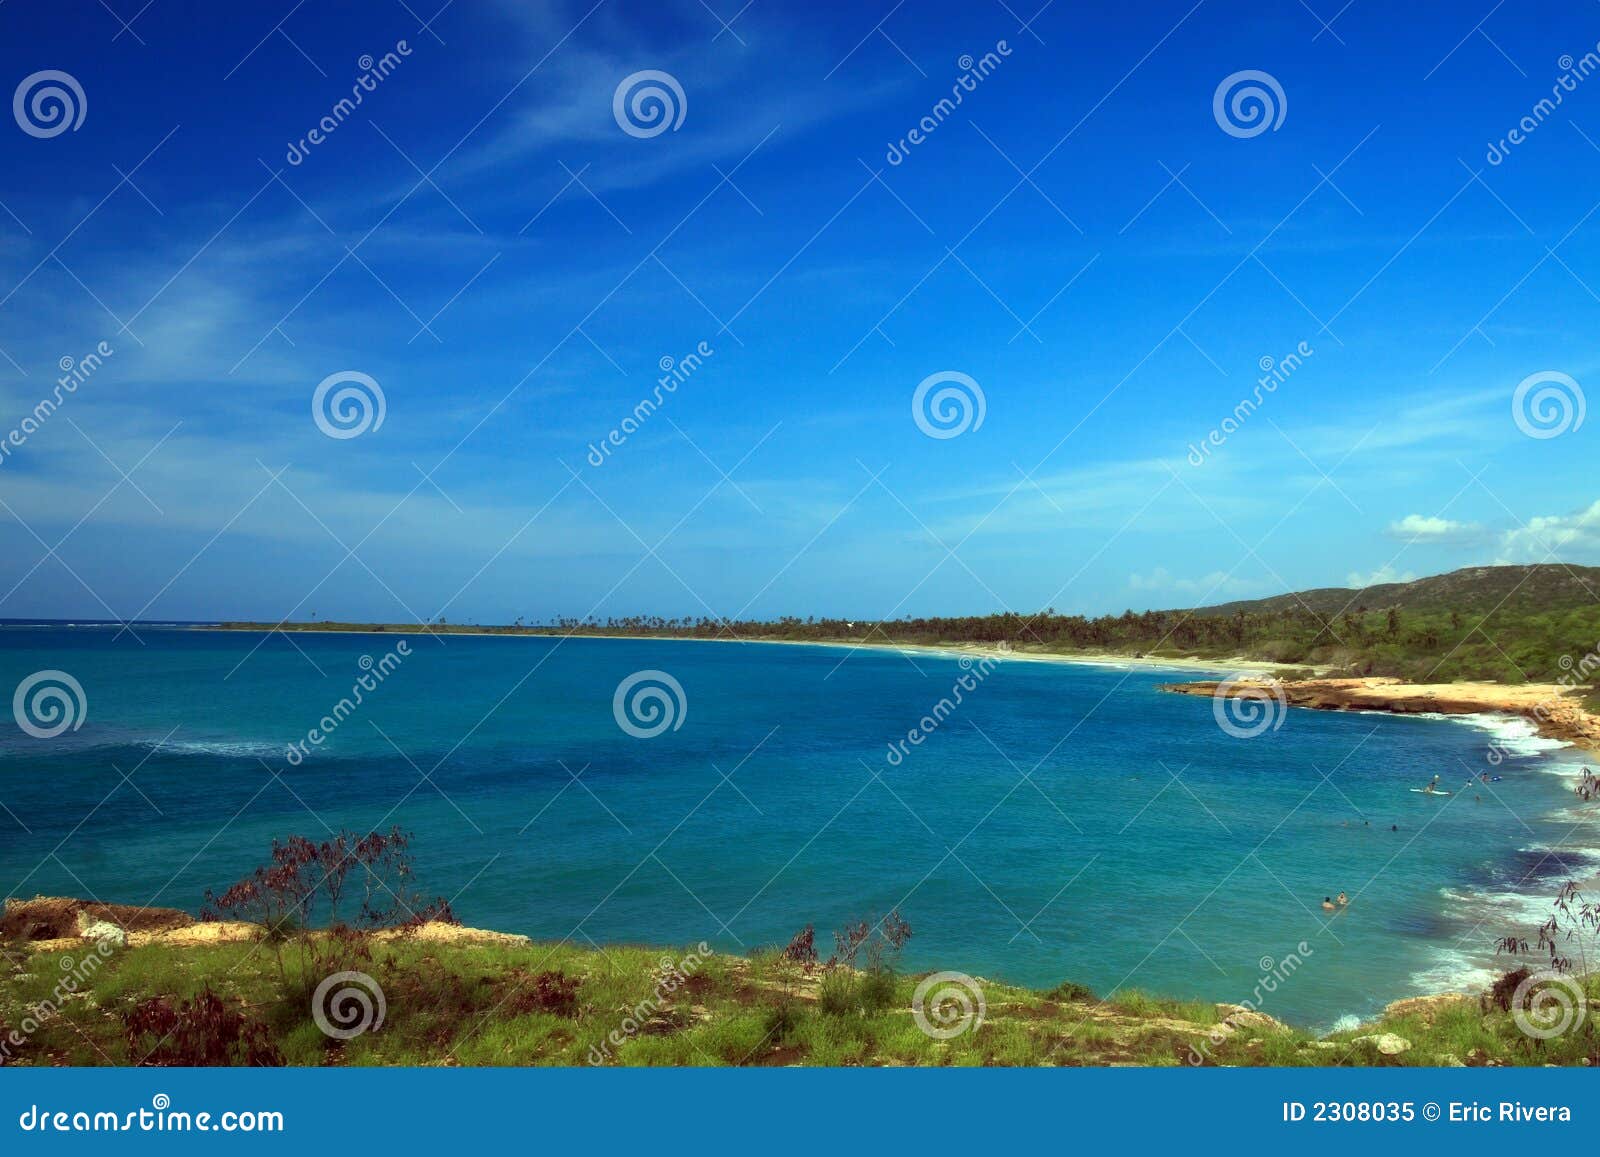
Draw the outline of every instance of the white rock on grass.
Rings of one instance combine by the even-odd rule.
[[[116,948],[127,947],[127,934],[123,928],[111,922],[93,919],[85,912],[79,911],[76,916],[77,929],[80,936],[102,943],[107,943]]]
[[[1392,1033],[1382,1033],[1352,1038],[1352,1043],[1365,1042],[1371,1043],[1380,1054],[1394,1056],[1409,1050],[1412,1046],[1411,1042]]]

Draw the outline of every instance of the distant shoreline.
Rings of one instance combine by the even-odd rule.
[[[173,629],[204,632],[269,634],[275,632],[308,634],[416,637],[428,636],[499,637],[777,645],[895,652],[943,657],[1198,673],[1219,673],[1228,676],[1226,695],[1247,695],[1283,665],[1244,657],[1157,656],[1106,651],[1041,651],[967,642],[921,643],[858,639],[709,638],[691,635],[616,633],[513,626],[484,628],[445,624],[280,623],[245,621],[171,624]],[[1547,684],[1510,685],[1480,680],[1445,684],[1416,684],[1392,677],[1328,678],[1318,670],[1308,677],[1277,680],[1285,705],[1325,710],[1365,710],[1394,714],[1433,714],[1448,716],[1488,713],[1529,719],[1543,735],[1565,741],[1600,763],[1600,716],[1575,701],[1576,687]],[[1160,690],[1193,695],[1214,695],[1219,689],[1218,680],[1165,684]]]
[[[1227,695],[1245,694],[1280,665],[1236,656],[1213,658],[1127,654],[1108,651],[1035,651],[973,643],[924,643],[842,639],[712,638],[663,634],[569,632],[527,627],[489,628],[409,626],[401,624],[277,624],[240,621],[193,625],[186,630],[267,634],[275,631],[337,635],[511,637],[703,643],[743,643],[896,652],[911,655],[1198,673],[1220,673],[1229,676]],[[1530,719],[1541,734],[1568,742],[1600,762],[1600,718],[1567,696],[1575,689],[1552,684],[1508,685],[1481,681],[1423,686],[1392,678],[1328,679],[1319,674],[1309,678],[1279,681],[1286,705],[1326,710],[1369,710],[1387,713],[1455,715],[1493,713]],[[1163,685],[1162,690],[1193,695],[1212,695],[1219,689],[1216,680]]]
[[[441,629],[397,624],[281,624],[246,622],[197,624],[183,629],[206,632],[257,633],[285,632],[342,635],[512,637],[703,643],[761,644],[907,652],[958,658],[992,658],[998,660],[1202,672],[1221,672],[1264,677],[1280,665],[1236,656],[1212,659],[1189,656],[1146,656],[1104,651],[1059,652],[1022,650],[970,643],[905,643],[890,641],[838,639],[818,640],[764,638],[710,638],[661,634],[607,634],[524,628],[472,629],[445,627]]]

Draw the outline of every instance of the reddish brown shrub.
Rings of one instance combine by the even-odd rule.
[[[814,925],[808,924],[800,932],[796,933],[781,954],[781,960],[787,963],[798,965],[807,973],[818,961],[818,955],[815,945]]]
[[[522,974],[514,978],[515,990],[506,1007],[515,1014],[542,1012],[565,1017],[575,1016],[578,1008],[579,979],[567,977],[558,971],[544,971],[532,976]]]
[[[218,996],[207,986],[198,996],[176,1002],[164,995],[144,1000],[123,1016],[130,1063],[141,1066],[225,1067],[230,1066],[274,1067],[284,1065],[283,1057],[271,1039],[267,1026]]]

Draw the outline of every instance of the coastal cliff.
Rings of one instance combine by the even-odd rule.
[[[1586,709],[1574,689],[1560,684],[1511,685],[1482,682],[1418,684],[1394,678],[1370,677],[1362,678],[1317,678],[1288,681],[1248,678],[1225,681],[1202,681],[1162,684],[1160,690],[1186,695],[1276,698],[1287,705],[1322,710],[1376,711],[1400,714],[1509,714],[1529,719],[1543,735],[1575,744],[1590,751],[1600,751],[1600,717]]]

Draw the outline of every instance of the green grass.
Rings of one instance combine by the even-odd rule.
[[[250,942],[182,947],[153,945],[116,951],[6,1062],[29,1065],[124,1065],[141,1061],[125,1039],[122,1016],[147,997],[192,998],[207,988],[260,1024],[288,1065],[584,1065],[598,1058],[603,1064],[695,1066],[748,1065],[1297,1065],[1579,1064],[1600,1062],[1600,1037],[1592,1020],[1570,1035],[1540,1042],[1520,1032],[1509,1014],[1466,1003],[1436,1009],[1429,1020],[1412,1013],[1333,1035],[1320,1044],[1308,1033],[1261,1024],[1229,1031],[1213,1004],[1172,1000],[1128,989],[1101,1000],[1082,986],[1063,984],[1046,993],[983,980],[984,1021],[945,1041],[919,1028],[911,1007],[917,976],[857,974],[847,980],[786,972],[773,956],[706,958],[669,992],[661,988],[661,962],[683,959],[679,952],[623,947],[600,950],[548,944],[449,943],[367,940],[362,968],[380,983],[387,1006],[382,1027],[342,1043],[319,1030],[305,996],[323,977],[292,942],[283,949],[283,976],[273,946]],[[12,944],[0,969],[0,1037],[21,1026],[85,951],[33,953]],[[568,1008],[540,1007],[540,974],[556,974],[576,985]],[[1387,1031],[1412,1042],[1409,1050],[1389,1057],[1355,1038]],[[831,984],[848,995],[825,1005],[819,994]],[[1600,978],[1590,979],[1590,1001],[1600,1005]]]

